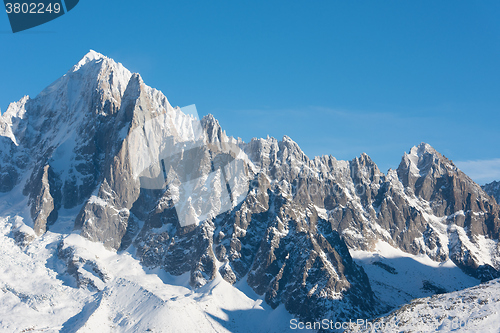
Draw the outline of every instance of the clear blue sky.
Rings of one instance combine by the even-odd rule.
[[[340,159],[351,159],[363,152],[369,154],[383,171],[397,166],[403,153],[423,141],[428,143],[454,161],[480,161],[461,165],[480,183],[500,177],[500,1],[295,1],[110,1],[82,0],[71,12],[45,25],[17,34],[11,34],[6,14],[0,14],[0,107],[3,113],[9,104],[27,94],[34,97],[46,86],[63,74],[91,48],[122,63],[132,71],[140,73],[147,84],[164,92],[172,104],[180,106],[196,104],[200,115],[214,114],[228,134],[248,139],[269,135],[279,138],[286,134],[296,141],[309,156],[330,154]],[[480,169],[488,164],[489,171]]]

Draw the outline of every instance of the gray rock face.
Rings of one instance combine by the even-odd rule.
[[[18,169],[14,166],[12,164],[13,151],[15,150],[15,146],[10,138],[0,136],[0,192],[7,192],[11,191],[18,181],[19,177]]]
[[[267,172],[258,172],[253,162],[244,173],[251,180],[249,189],[243,201],[226,212],[205,221],[198,226],[183,227],[179,225],[169,188],[163,194],[157,193],[157,206],[151,209],[143,228],[134,242],[144,265],[154,267],[161,267],[173,274],[191,273],[192,284],[199,287],[215,277],[217,262],[219,262],[219,272],[226,281],[233,283],[246,277],[249,285],[259,294],[264,294],[267,302],[274,307],[284,303],[288,311],[305,318],[319,318],[329,316],[346,318],[350,315],[362,315],[375,314],[377,303],[374,299],[366,274],[353,261],[344,242],[328,220],[319,217],[316,208],[307,191],[296,191],[295,195],[289,192],[288,175],[283,172],[281,184],[271,179]],[[270,138],[271,147],[256,140],[248,144],[256,148],[252,153],[256,156],[262,152],[284,152],[274,156],[279,162],[283,158],[290,161],[297,156],[307,158],[289,138],[283,143]],[[201,122],[209,134],[210,142],[217,143],[226,141],[219,125],[213,117],[205,117]],[[216,165],[228,152],[222,147],[210,148],[212,165]],[[257,158],[257,166],[269,165],[266,158],[262,164]],[[229,172],[225,176],[230,178],[234,175]],[[343,308],[344,312],[332,309]]]
[[[402,180],[405,186],[413,191],[416,196],[430,203],[433,212],[437,217],[448,216],[460,211],[469,212],[464,221],[458,219],[456,224],[462,227],[467,226],[473,234],[488,235],[494,238],[498,238],[498,209],[479,186],[463,173],[451,162],[428,145],[422,144],[417,149],[413,148],[410,155],[405,155],[398,169],[398,175]],[[482,219],[473,218],[470,214],[480,212],[486,213]],[[491,219],[491,223],[486,223],[487,219]]]
[[[496,181],[494,181],[490,183],[482,186],[482,189],[489,195],[495,198],[496,202],[499,203],[500,203],[500,182]]]
[[[123,238],[127,230],[128,222],[131,217],[130,209],[139,196],[139,182],[133,179],[130,164],[130,152],[126,143],[120,136],[120,131],[127,131],[132,119],[130,109],[140,108],[144,97],[140,95],[142,80],[138,75],[132,75],[123,96],[121,107],[117,112],[117,120],[113,126],[106,124],[108,134],[103,143],[107,151],[103,164],[104,168],[100,170],[101,177],[101,184],[98,190],[97,196],[92,196],[85,204],[75,222],[77,226],[82,228],[81,234],[92,240],[102,242],[107,246],[117,249],[121,246]]]
[[[54,208],[54,200],[50,193],[49,176],[49,165],[45,165],[44,167],[39,169],[38,173],[32,174],[32,178],[26,185],[25,190],[25,194],[29,194],[31,210],[30,210],[34,225],[34,230],[37,235],[40,235],[46,232],[48,219]]]
[[[342,319],[370,317],[383,310],[375,298],[366,274],[351,258],[348,250],[373,250],[381,240],[410,254],[425,254],[440,263],[450,259],[470,275],[486,280],[499,276],[499,205],[450,161],[426,144],[414,147],[403,157],[398,169],[382,173],[366,153],[350,161],[339,161],[330,155],[309,159],[292,139],[286,136],[280,141],[274,138],[254,139],[248,143],[227,136],[211,114],[199,120],[171,106],[162,93],[145,85],[139,74],[133,74],[114,61],[91,51],[64,76],[33,99],[26,98],[12,104],[0,120],[0,191],[10,191],[20,185],[29,200],[34,229],[38,235],[61,223],[59,213],[77,209],[74,227],[85,237],[119,251],[134,245],[144,267],[160,267],[175,276],[189,272],[193,287],[201,287],[219,274],[231,284],[244,280],[274,308],[283,303],[287,310],[303,319],[337,318]],[[60,256],[66,259],[78,282],[80,266],[93,267],[91,263],[76,263],[70,250],[60,250]],[[489,243],[488,250],[480,246]]]

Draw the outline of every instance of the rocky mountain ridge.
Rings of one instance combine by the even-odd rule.
[[[352,260],[350,250],[372,251],[380,241],[410,254],[426,256],[439,263],[451,262],[468,274],[484,282],[500,276],[499,230],[500,208],[496,202],[449,160],[424,142],[405,153],[397,169],[384,175],[366,153],[350,161],[340,161],[331,156],[308,158],[291,138],[285,136],[279,141],[273,138],[255,139],[247,143],[227,136],[213,116],[209,115],[200,120],[173,107],[161,92],[147,86],[138,74],[132,74],[120,64],[92,50],[66,74],[33,99],[26,97],[11,105],[0,119],[0,191],[5,193],[20,188],[28,200],[31,222],[26,222],[39,237],[47,231],[70,227],[85,237],[117,251],[132,249],[145,267],[161,269],[175,276],[189,273],[191,286],[199,288],[220,276],[232,285],[243,280],[273,308],[283,304],[290,313],[304,319],[370,317],[390,309],[376,298],[366,272]],[[67,216],[75,212],[71,226],[61,215]]]
[[[500,202],[500,182],[496,181],[493,181],[493,182],[483,185],[482,188],[485,192],[496,199],[497,203]]]

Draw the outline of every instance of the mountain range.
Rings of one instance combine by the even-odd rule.
[[[266,332],[286,332],[290,319],[313,322],[327,318],[339,323],[360,318],[373,319],[396,310],[398,317],[423,297],[447,298],[489,288],[496,290],[500,271],[498,182],[481,187],[429,144],[422,143],[405,152],[398,167],[385,173],[364,153],[348,162],[325,155],[310,159],[290,137],[253,139],[249,142],[228,136],[211,114],[200,119],[185,108],[172,107],[163,93],[146,85],[139,74],[131,73],[119,63],[91,50],[71,69],[33,99],[27,96],[12,104],[0,118],[0,227],[2,238],[0,262],[0,307],[6,315],[0,322],[3,331],[35,329],[70,332],[98,330],[125,331],[244,331],[250,327]],[[412,323],[421,320],[414,314]]]

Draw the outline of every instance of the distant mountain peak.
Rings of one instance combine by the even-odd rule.
[[[494,181],[490,183],[483,185],[482,188],[487,194],[495,198],[498,204],[499,202],[500,204],[500,182],[498,181]]]
[[[121,104],[121,99],[133,74],[121,64],[101,54],[91,50],[64,75],[58,79],[40,93],[33,101],[38,104],[43,106],[51,114],[58,113],[65,116],[69,114],[78,115],[85,114],[89,112],[97,112],[104,115],[115,113],[119,108]]]
[[[205,121],[213,123],[218,125],[219,123],[217,119],[211,114],[210,113],[206,115],[202,118],[206,120]]]
[[[97,52],[93,50],[90,50],[90,51],[69,71],[74,72],[78,70],[83,66],[91,62],[96,62],[99,60],[109,59],[111,60],[113,59],[108,58],[102,54]]]
[[[400,165],[400,168],[408,171],[415,176],[419,177],[425,175],[435,166],[443,172],[447,169],[456,171],[456,167],[448,159],[438,152],[429,144],[423,142],[417,146],[412,147],[408,153],[405,152]],[[440,169],[439,165],[446,167]]]
[[[425,153],[434,154],[437,152],[432,146],[426,143],[422,142],[417,146],[412,147],[410,151],[410,155],[414,155],[420,157],[424,155]]]

